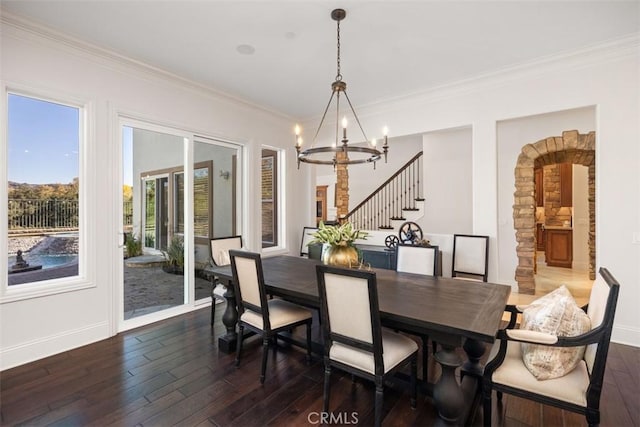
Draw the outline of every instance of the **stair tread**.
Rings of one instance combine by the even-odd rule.
[[[401,210],[406,211],[418,211],[421,209],[417,208],[404,208]]]

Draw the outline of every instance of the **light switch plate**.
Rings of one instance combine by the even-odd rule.
[[[632,243],[635,244],[640,244],[640,232],[633,232]]]

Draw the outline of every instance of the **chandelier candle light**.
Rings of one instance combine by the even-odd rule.
[[[376,148],[376,139],[369,141],[347,94],[347,85],[342,79],[340,68],[340,23],[346,16],[346,11],[342,9],[336,9],[331,12],[331,18],[337,22],[337,73],[334,81],[331,86],[332,93],[312,142],[312,147],[302,150],[301,128],[296,124],[295,128],[295,147],[297,154],[298,170],[301,162],[305,163],[325,165],[345,165],[371,163],[375,164],[383,155],[386,163],[388,150],[387,127],[383,129],[384,141],[381,151]],[[347,116],[342,117],[342,135],[341,144],[338,144],[339,138],[340,98],[342,93],[345,97],[355,120],[362,133],[366,145],[362,146],[349,145],[347,135]],[[323,124],[334,97],[336,101],[336,112],[335,143],[330,146],[323,146],[315,147],[314,144]],[[322,157],[322,153],[333,153],[332,158]],[[341,152],[345,154],[339,158],[336,154]],[[354,154],[352,158],[349,154]]]

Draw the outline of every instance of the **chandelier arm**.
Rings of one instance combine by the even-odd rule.
[[[325,109],[319,125],[313,138],[312,143],[312,147],[314,145],[316,140],[324,121],[328,110],[331,104],[333,97],[335,93],[336,92],[332,91],[329,101]]]
[[[340,93],[338,90],[336,97],[336,112],[335,133],[335,146],[338,147],[339,137],[340,109]]]
[[[357,123],[361,131],[363,136],[366,143],[369,143],[369,141],[360,122],[359,118],[357,115],[348,95],[346,91],[344,91],[344,94],[346,98]]]

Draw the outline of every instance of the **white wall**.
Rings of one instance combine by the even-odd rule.
[[[472,131],[470,127],[455,129],[427,133],[423,137],[424,167],[424,190],[425,206],[424,217],[417,221],[425,233],[441,234],[471,233],[473,229],[473,222],[472,209],[473,204],[472,181]]]
[[[36,92],[55,93],[83,100],[91,107],[88,119],[91,126],[86,156],[92,179],[82,185],[90,184],[88,204],[91,237],[87,253],[98,261],[89,276],[94,286],[83,290],[0,304],[0,369],[5,369],[111,336],[117,332],[116,286],[121,286],[118,267],[122,263],[119,230],[121,220],[116,213],[122,190],[117,184],[120,179],[120,165],[118,115],[123,115],[245,145],[245,199],[241,201],[244,214],[243,236],[248,248],[256,250],[260,249],[260,202],[252,196],[260,193],[260,145],[291,148],[283,142],[291,140],[291,125],[295,120],[229,98],[188,82],[128,62],[116,56],[102,55],[99,51],[85,48],[75,40],[58,40],[56,35],[41,35],[41,29],[31,30],[3,15],[1,38],[1,84],[10,89],[28,89]],[[285,172],[295,177],[286,181],[286,246],[298,252],[301,227],[308,224],[312,214],[312,182],[306,169],[295,171],[293,151],[284,166]],[[7,168],[3,161],[0,167]]]

